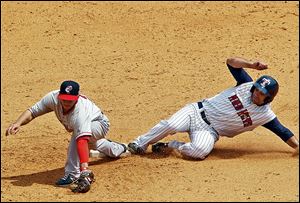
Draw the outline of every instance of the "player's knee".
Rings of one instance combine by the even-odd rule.
[[[117,143],[104,139],[99,139],[101,140],[97,140],[96,145],[96,149],[100,152],[110,157],[115,158],[119,157],[124,151],[125,150],[123,145]]]
[[[121,154],[122,153],[117,151],[111,150],[108,156],[112,158],[118,158]]]
[[[210,146],[198,146],[195,151],[195,155],[194,156],[201,159],[204,159],[208,156],[212,149]]]
[[[109,124],[101,126],[101,130],[102,128],[101,132],[103,137],[105,137],[107,135],[110,128],[110,125]]]
[[[191,144],[191,149],[188,154],[189,157],[197,159],[205,159],[207,156],[211,151],[210,147],[203,145],[197,145]]]

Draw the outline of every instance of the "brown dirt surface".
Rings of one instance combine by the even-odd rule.
[[[254,79],[265,73],[274,76],[280,83],[279,95],[274,100],[272,108],[282,123],[299,137],[299,6],[299,2],[103,2],[1,2],[1,201],[191,201],[299,201],[299,158],[291,156],[293,150],[277,136],[261,127],[233,138],[221,138],[208,158],[203,161],[195,161],[183,159],[177,154],[173,153],[162,156],[152,155],[150,147],[144,157],[135,155],[118,159],[99,159],[91,160],[91,168],[96,176],[96,181],[89,192],[85,194],[73,194],[69,189],[54,187],[55,181],[62,176],[70,134],[66,132],[53,113],[42,116],[23,126],[17,135],[6,137],[5,130],[23,111],[31,106],[51,90],[58,89],[61,82],[67,79],[73,79],[80,83],[82,92],[103,109],[111,122],[110,139],[122,142],[128,142],[147,131],[162,119],[167,118],[186,104],[210,97],[236,84],[224,63],[228,57],[239,56],[252,60],[259,59],[268,63],[269,69],[263,71],[247,70]],[[180,133],[163,140],[177,139],[183,141],[188,141],[188,133]]]

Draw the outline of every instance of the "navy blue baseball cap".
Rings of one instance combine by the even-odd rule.
[[[78,83],[74,81],[68,80],[63,82],[60,87],[60,91],[58,97],[61,100],[72,100],[74,101],[78,100],[79,96],[79,89],[80,87]]]

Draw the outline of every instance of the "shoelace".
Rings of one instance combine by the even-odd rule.
[[[74,181],[75,177],[69,174],[67,175],[66,175],[61,179],[66,180],[68,179],[69,176],[71,180]]]
[[[63,175],[65,176],[61,179],[66,180],[67,179],[69,175]]]

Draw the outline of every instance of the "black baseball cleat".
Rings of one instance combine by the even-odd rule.
[[[158,142],[152,145],[152,152],[155,153],[162,153],[166,152],[166,150],[168,147],[168,143]]]
[[[78,180],[78,178],[77,178],[71,174],[67,174],[69,175],[66,175],[58,180],[55,184],[57,185],[55,186],[65,187],[70,185]]]
[[[129,143],[128,146],[128,150],[133,154],[144,154],[145,153],[143,149],[135,143]]]
[[[125,143],[120,143],[124,149],[123,153],[125,153],[127,151],[127,147]]]

